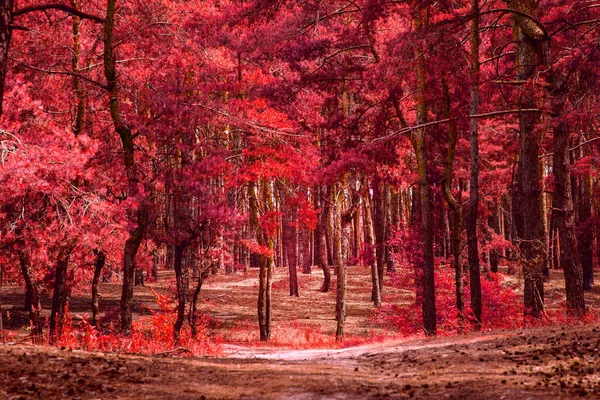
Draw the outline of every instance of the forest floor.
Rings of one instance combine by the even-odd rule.
[[[58,398],[105,399],[121,398],[150,399],[228,399],[235,398],[258,399],[381,399],[385,398],[478,399],[569,399],[581,397],[598,398],[600,394],[600,338],[597,326],[540,328],[436,339],[414,339],[401,342],[387,342],[337,350],[259,350],[241,355],[237,354],[216,358],[187,358],[106,354],[19,345],[0,345],[0,399]]]
[[[369,300],[368,269],[351,267],[349,275],[349,316],[346,330],[350,347],[333,348],[335,292],[319,293],[322,274],[300,275],[300,298],[289,297],[285,273],[278,269],[275,276],[273,294],[273,340],[268,347],[258,346],[255,311],[257,285],[255,274],[219,275],[210,278],[202,290],[202,308],[210,317],[210,331],[225,341],[220,357],[174,357],[174,352],[150,356],[95,353],[27,345],[18,339],[0,346],[0,399],[59,398],[103,399],[122,398],[152,399],[171,398],[189,399],[272,398],[299,399],[429,398],[472,399],[570,399],[582,396],[600,398],[600,326],[553,326],[503,331],[484,332],[430,339],[420,337],[402,338],[392,328],[376,326],[371,322],[372,307]],[[5,286],[1,289],[3,311],[10,311],[9,329],[23,326],[26,316],[22,311],[23,298],[21,287]],[[137,311],[139,315],[149,314],[148,307],[155,306],[152,290],[165,293],[172,291],[172,276],[165,272],[158,283],[136,288]],[[117,284],[101,284],[102,309],[118,308],[119,288]],[[550,304],[560,304],[562,281],[561,273],[553,270],[551,280],[545,285]],[[88,293],[75,293],[71,301],[71,311],[76,320],[89,311]],[[414,301],[410,292],[386,287],[387,301],[402,302]],[[598,308],[600,289],[596,287],[586,295],[590,306]],[[49,300],[46,294],[43,308],[49,309]],[[21,327],[21,336],[27,332]]]

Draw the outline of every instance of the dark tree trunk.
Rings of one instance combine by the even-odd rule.
[[[126,241],[123,259],[123,278],[121,302],[121,329],[126,334],[130,334],[132,325],[133,299],[134,276],[135,270],[135,258],[142,239],[147,221],[145,219],[147,217],[138,217],[138,226]],[[145,211],[138,210],[138,214],[145,213]]]
[[[326,190],[324,194],[322,187],[318,187],[318,196],[317,196],[319,203],[316,207],[320,208],[318,224],[315,233],[316,240],[315,241],[315,253],[317,265],[323,270],[324,276],[323,284],[320,289],[321,292],[329,292],[331,277],[330,270],[327,258],[327,249],[326,234],[328,222],[329,206],[326,199],[330,198]]]
[[[569,161],[569,130],[566,122],[559,120],[554,126],[554,139],[553,170],[555,179],[554,202],[554,215],[555,225],[558,230],[561,245],[560,260],[564,273],[567,304],[568,311],[577,315],[582,316],[585,310],[583,279],[583,271],[577,252],[572,250],[577,247],[577,239],[575,231],[575,222],[571,186],[571,181]],[[553,112],[557,118],[561,116],[565,97],[563,83],[554,91]]]
[[[458,198],[455,198],[451,190],[452,175],[454,163],[458,133],[455,124],[451,121],[448,128],[448,150],[442,180],[442,191],[450,209],[453,217],[451,233],[451,244],[453,259],[453,264],[455,275],[456,301],[455,301],[461,324],[464,317],[464,284],[463,269],[461,263],[463,214],[462,205],[462,182],[459,181],[459,185]],[[442,81],[444,96],[444,117],[451,120],[451,115],[450,98],[446,82]]]
[[[49,338],[51,344],[56,344],[61,335],[65,316],[65,310],[68,302],[69,292],[67,282],[67,272],[71,249],[62,249],[59,253],[55,273],[55,279],[54,288],[49,326]]]
[[[383,292],[383,279],[385,268],[385,252],[384,248],[385,240],[385,200],[384,185],[377,177],[373,180],[372,187],[373,191],[372,214],[372,225],[375,236],[375,246],[377,274],[380,296]]]
[[[491,229],[493,233],[498,234],[500,233],[499,219],[498,214],[498,210],[494,210],[496,211],[488,217],[488,224]],[[499,258],[499,254],[497,250],[492,249],[490,252],[490,269],[492,273],[498,273]]]
[[[423,241],[423,270],[422,285],[423,289],[422,310],[424,332],[431,337],[436,334],[436,315],[434,269],[433,236],[433,223],[432,200],[428,169],[427,144],[427,136],[424,127],[414,131],[411,139],[417,160],[417,168],[419,185],[421,220],[421,226]],[[427,107],[425,98],[426,88],[424,53],[423,44],[419,42],[415,47],[417,86],[417,118],[416,122],[419,126],[427,121]],[[428,24],[428,9],[415,9],[414,25],[415,31],[419,32]]]
[[[481,323],[482,307],[479,251],[477,230],[479,199],[479,131],[477,119],[471,117],[469,126],[470,140],[470,157],[471,161],[470,192],[468,210],[466,222],[468,253],[471,300],[471,307],[475,321],[475,328],[480,328]],[[479,114],[479,76],[480,72],[479,51],[479,0],[471,0],[471,5],[473,16],[471,23],[470,41],[471,49],[471,64],[470,115]]]
[[[367,179],[365,179],[366,194],[363,201],[364,209],[365,239],[366,243],[366,249],[368,252],[367,258],[371,268],[372,288],[372,295],[371,299],[376,307],[381,306],[382,301],[378,274],[379,270],[376,263],[377,259],[375,237],[371,207],[369,188],[369,184]]]
[[[191,332],[191,337],[196,339],[197,335],[197,309],[200,292],[204,281],[208,277],[210,270],[210,265],[207,265],[202,268],[202,270],[198,272],[197,282],[192,298],[189,310],[188,321],[190,326]]]
[[[2,107],[6,76],[9,56],[8,56],[12,33],[12,29],[10,27],[13,17],[13,8],[14,0],[0,0],[0,115],[2,115],[3,107]]]
[[[41,306],[39,294],[38,283],[33,274],[30,257],[27,251],[23,248],[16,251],[17,252],[19,259],[22,274],[25,282],[26,296],[29,299],[27,311],[29,312],[29,318],[31,326],[31,335],[34,342],[37,343],[41,342],[42,338],[43,326],[40,316],[41,312]],[[19,246],[24,247],[24,243]]]
[[[289,199],[284,187],[279,186],[279,197],[282,202],[282,229],[284,257],[288,268],[289,282],[289,295],[299,297],[297,272],[299,256],[298,236],[299,230],[295,223],[297,218],[296,205],[290,205]]]
[[[102,251],[96,251],[96,258],[93,278],[91,287],[92,295],[92,325],[98,328],[98,323],[97,318],[99,311],[99,300],[98,285],[101,274],[103,269],[105,265],[106,257],[105,253]]]
[[[298,227],[290,225],[295,222],[295,218],[296,212],[294,211],[287,215],[288,221],[288,225],[286,231],[288,232],[288,236],[286,242],[287,257],[288,263],[289,276],[290,296],[299,297],[298,282],[297,272],[298,266],[298,244]]]
[[[336,335],[336,340],[341,343],[343,341],[344,333],[344,328],[346,316],[346,287],[347,283],[346,272],[346,267],[343,261],[342,242],[342,201],[338,196],[334,196],[335,200],[334,233],[333,237],[334,241],[334,245],[335,265],[337,272],[336,310],[336,318],[337,322]]]
[[[326,209],[327,211],[327,223],[325,232],[326,238],[327,257],[327,261],[329,266],[334,266],[334,247],[332,230],[333,225],[332,220],[333,222],[333,208],[328,204]],[[332,191],[331,187],[328,187],[326,199],[330,200],[331,196],[331,191]]]
[[[183,261],[183,257],[186,246],[185,244],[175,245],[174,264],[174,268],[176,277],[177,297],[177,316],[174,325],[174,342],[176,346],[179,342],[181,329],[185,318],[185,310],[188,284],[187,283],[187,267]]]
[[[139,181],[136,175],[134,135],[130,127],[122,117],[120,106],[120,99],[114,51],[113,34],[116,10],[116,0],[108,0],[103,33],[103,40],[104,50],[103,55],[104,73],[106,81],[106,87],[109,103],[109,112],[116,132],[119,136],[123,150],[123,161],[127,175],[128,191],[128,196],[134,198],[140,195],[138,186]],[[123,259],[123,281],[121,301],[121,329],[126,334],[130,334],[132,322],[133,296],[133,290],[135,266],[135,258],[139,247],[144,235],[149,216],[144,202],[139,203],[136,213],[136,228],[130,233],[130,237],[126,240]]]
[[[524,282],[524,305],[526,314],[540,318],[544,307],[544,280],[543,271],[546,256],[545,252],[544,233],[540,199],[542,192],[540,186],[539,149],[538,138],[535,128],[539,121],[540,117],[539,113],[523,112],[519,114],[519,157],[516,186],[514,188],[513,209],[520,254],[519,258],[523,268]],[[541,53],[543,43],[541,38],[536,37],[536,29],[532,28],[530,19],[514,15],[513,31],[516,42],[515,47],[516,73],[518,81],[528,81],[533,78],[537,69],[536,53]],[[519,97],[519,108],[524,109],[533,109],[537,107],[535,95],[532,85],[522,85]],[[535,15],[535,10],[538,2],[533,0],[511,1],[511,7],[528,15]]]
[[[591,219],[592,215],[592,184],[590,175],[586,175],[579,178],[579,184],[578,215],[579,223],[576,225],[580,227],[578,234],[578,250],[583,270],[583,281],[585,290],[591,290],[594,282],[593,269],[593,237],[594,233]]]

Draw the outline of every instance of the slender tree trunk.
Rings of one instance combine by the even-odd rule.
[[[290,224],[288,226],[288,230],[289,234],[288,239],[289,246],[287,246],[288,251],[287,256],[288,262],[289,274],[290,296],[299,297],[297,272],[298,268],[299,253],[298,251],[299,247],[298,226],[290,226],[291,224],[296,222],[296,212],[295,210],[288,216]]]
[[[185,317],[185,311],[187,292],[186,272],[187,266],[183,261],[183,257],[186,246],[185,244],[177,244],[175,247],[174,268],[176,277],[177,297],[177,316],[174,325],[174,343],[175,345],[179,344],[181,330]]]
[[[266,282],[265,256],[261,254],[262,255],[258,255],[259,263],[259,289],[257,307],[257,313],[259,326],[260,338],[261,341],[269,340],[266,328],[266,323],[265,306],[266,302],[264,289]],[[248,193],[250,213],[250,229],[255,232],[256,243],[262,246],[263,244],[263,237],[259,223],[259,213],[256,183],[250,182],[248,185]]]
[[[584,313],[585,308],[582,267],[577,252],[572,250],[577,248],[577,237],[575,231],[575,222],[571,186],[571,181],[569,161],[569,130],[566,122],[558,121],[554,126],[553,170],[555,179],[554,204],[555,225],[558,230],[561,244],[560,261],[564,271],[567,306],[568,311],[581,317]],[[553,102],[553,112],[559,118],[562,113],[562,105],[565,99],[563,85],[566,83],[561,83],[555,93],[556,98]]]
[[[423,241],[423,277],[422,283],[423,291],[422,310],[424,331],[428,335],[432,336],[436,334],[436,316],[433,249],[433,219],[431,190],[429,182],[427,148],[426,144],[427,140],[426,129],[420,128],[415,130],[411,139],[417,159],[417,169],[418,175],[421,212],[421,226]],[[427,120],[427,107],[425,98],[426,88],[424,51],[423,44],[419,42],[415,47],[417,86],[416,102],[417,112],[417,125],[424,124]],[[428,15],[428,9],[415,9],[414,28],[418,33],[427,25]]]
[[[263,288],[258,288],[264,292],[265,316],[264,324],[266,340],[270,339],[271,331],[271,298],[272,278],[274,263],[275,243],[275,239],[270,232],[264,231],[265,241],[270,252],[271,253],[265,256],[264,273],[266,277]],[[271,183],[265,179],[263,182],[263,191],[265,202],[267,206],[267,210],[271,212],[275,210],[273,199],[273,193]]]
[[[381,306],[382,301],[378,274],[379,270],[376,263],[377,259],[375,237],[373,225],[373,219],[371,210],[371,206],[369,190],[369,183],[367,178],[365,178],[364,185],[367,189],[363,204],[364,212],[365,234],[365,239],[368,252],[368,260],[371,269],[372,285],[372,295],[371,299],[376,307]]]
[[[471,308],[475,317],[474,325],[477,329],[480,328],[481,322],[482,306],[479,257],[479,252],[477,230],[479,199],[479,137],[478,120],[471,117],[469,130],[470,134],[470,147],[471,167],[469,204],[467,218],[467,235],[469,270],[471,301]],[[471,84],[470,93],[471,97],[470,106],[470,115],[478,114],[479,110],[479,76],[480,72],[479,51],[479,44],[480,40],[479,33],[479,0],[471,0],[472,13],[470,38],[471,46]]]
[[[13,8],[14,0],[0,0],[0,116],[2,115],[3,107],[2,109],[4,90],[5,92],[5,83],[9,58],[8,54],[12,35],[12,29],[10,28],[13,18]]]
[[[488,224],[491,229],[495,234],[499,234],[500,232],[499,213],[497,208],[494,213],[489,216],[488,220]],[[490,269],[492,273],[498,273],[499,257],[498,250],[490,250]]]
[[[113,33],[115,22],[116,0],[108,0],[106,16],[103,33],[104,55],[104,72],[109,103],[109,109],[114,128],[120,138],[123,150],[123,159],[128,181],[128,197],[135,197],[139,196],[138,180],[136,176],[134,150],[134,136],[129,126],[123,119],[120,108],[120,96],[117,82],[116,61],[113,46]],[[126,334],[131,333],[133,301],[133,290],[135,266],[135,258],[145,232],[149,217],[146,205],[142,202],[136,211],[136,220],[137,226],[131,231],[128,239],[126,240],[123,259],[123,280],[121,302],[121,329]]]
[[[319,203],[318,208],[320,208],[318,224],[315,233],[316,239],[315,244],[316,264],[323,270],[324,276],[324,280],[320,290],[322,292],[328,292],[330,287],[331,277],[329,265],[327,258],[327,246],[326,235],[328,222],[329,206],[326,199],[329,199],[328,190],[324,191],[322,187],[318,187],[318,196],[317,196]]]
[[[203,266],[202,270],[199,271],[197,279],[197,283],[193,294],[192,299],[189,310],[188,319],[191,331],[191,337],[196,339],[197,335],[197,309],[200,292],[204,281],[208,276],[210,271],[210,264]]]
[[[93,278],[91,287],[92,295],[92,326],[98,327],[97,317],[99,313],[99,299],[98,286],[99,280],[101,276],[102,271],[105,265],[106,257],[105,253],[100,250],[96,250],[96,258]]]
[[[289,282],[289,295],[292,296],[299,297],[297,272],[298,260],[298,229],[295,225],[296,215],[295,205],[291,206],[288,201],[288,197],[285,192],[285,188],[279,185],[279,197],[283,204],[282,207],[282,226],[284,242],[284,248],[286,263],[288,268]]]
[[[39,294],[38,283],[33,273],[29,253],[24,248],[24,243],[22,243],[19,250],[17,250],[22,274],[24,279],[26,291],[26,296],[29,300],[28,305],[29,318],[31,326],[31,335],[34,343],[38,343],[42,341],[43,326],[40,315],[42,309]]]
[[[346,287],[347,283],[346,272],[346,267],[343,262],[342,243],[342,212],[343,202],[341,192],[335,196],[334,238],[334,252],[337,275],[336,311],[337,328],[336,331],[336,340],[341,343],[343,341],[344,333],[344,328],[346,316]]]
[[[591,176],[581,176],[581,196],[579,204],[579,211],[582,229],[580,231],[578,239],[578,249],[583,269],[584,283],[585,290],[591,290],[594,282],[593,267],[593,228],[590,219],[592,216],[592,185]]]
[[[75,96],[77,100],[75,115],[75,119],[73,125],[73,132],[77,137],[82,131],[85,120],[85,109],[86,103],[85,94],[79,77],[73,76],[73,87]],[[73,47],[72,64],[72,68],[75,73],[79,73],[80,68],[79,64],[80,58],[80,18],[77,16],[72,16]],[[78,11],[79,7],[77,0],[70,0],[70,5]]]
[[[384,188],[385,186],[378,177],[375,177],[372,182],[373,196],[373,200],[371,204],[372,212],[373,230],[374,230],[376,246],[375,247],[377,274],[380,296],[383,292],[383,279],[385,268],[385,252],[384,248],[385,242],[385,195]]]
[[[578,251],[583,270],[584,290],[591,290],[594,282],[593,267],[593,239],[594,231],[592,221],[592,182],[591,175],[588,173],[574,180],[578,182],[577,189],[576,225],[580,228],[577,236],[578,242]],[[581,147],[575,152],[578,153],[576,158],[579,159],[587,155],[583,147]],[[579,143],[587,138],[580,136]]]
[[[459,183],[459,188],[458,199],[455,198],[451,190],[452,174],[454,163],[456,146],[458,137],[458,133],[454,123],[450,122],[448,129],[448,149],[442,181],[442,190],[447,203],[452,213],[453,218],[451,236],[453,261],[453,265],[455,273],[456,302],[456,306],[461,322],[461,331],[464,317],[464,284],[463,269],[461,264],[462,234],[463,219],[462,204],[462,183]],[[451,119],[450,97],[446,83],[442,81],[444,96],[444,115],[446,119]]]

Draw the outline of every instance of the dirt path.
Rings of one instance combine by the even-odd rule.
[[[103,399],[121,398],[156,399],[174,398],[179,399],[362,399],[366,398],[533,399],[571,399],[582,396],[593,398],[600,396],[600,337],[596,326],[535,329],[446,338],[400,341],[335,350],[315,350],[287,351],[263,349],[235,348],[224,358],[195,358],[119,356],[16,345],[0,347],[0,399],[59,398]]]

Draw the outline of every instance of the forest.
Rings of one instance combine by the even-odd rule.
[[[485,398],[492,393],[562,398],[600,392],[600,365],[597,361],[600,290],[593,283],[600,259],[600,2],[596,0],[102,0],[0,0],[0,353],[6,361],[0,371],[0,398],[116,396],[126,398],[141,396],[135,386],[155,379],[154,392],[143,392],[149,398],[269,398],[287,398],[301,389],[310,398],[331,398],[334,387],[310,379],[312,390],[275,377],[246,393],[199,389],[192,394],[164,391],[151,370],[124,355],[179,360],[187,380],[214,368],[215,378],[244,359],[262,360],[243,373],[263,375],[273,365],[290,368],[289,377],[310,370],[344,379],[346,372],[329,372],[325,359],[334,353],[341,361],[330,365],[363,374],[362,384],[336,381],[345,398],[370,398],[378,395],[464,398],[469,383],[462,380],[495,353],[489,386],[474,386],[469,398]],[[17,377],[42,373],[29,365],[34,358],[48,365],[51,350],[68,351],[55,362],[81,365],[63,384]],[[96,371],[86,371],[93,353],[146,374],[128,378],[111,392]],[[435,378],[421,386],[428,360],[462,378]],[[398,381],[384,387],[376,378],[379,370],[395,373]],[[410,377],[397,376],[407,363],[415,368]],[[213,357],[222,361],[199,367]]]

